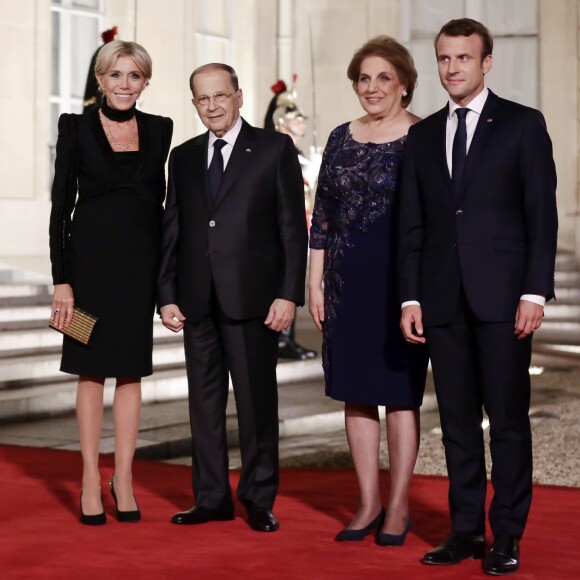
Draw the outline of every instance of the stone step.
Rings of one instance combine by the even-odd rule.
[[[24,384],[19,388],[0,388],[0,421],[17,421],[64,414],[73,411],[75,406],[77,380],[75,376],[58,373],[58,360],[53,359],[52,372],[58,374],[53,382],[44,384]],[[164,370],[157,368],[152,376],[144,378],[142,382],[142,392],[144,404],[188,398],[187,381],[184,367]],[[281,386],[322,379],[322,370],[320,358],[307,361],[291,361],[278,364],[277,371],[278,384]],[[114,391],[114,380],[107,380],[105,390],[105,407],[111,407]]]
[[[39,329],[43,330],[47,328],[51,312],[50,304],[45,305],[15,305],[0,307],[0,333],[4,331],[26,330]],[[161,320],[156,314],[153,317],[154,324],[161,326]]]
[[[51,285],[19,284],[0,284],[0,307],[19,305],[24,305],[51,304],[53,294]]]
[[[539,330],[534,333],[534,344],[539,342],[546,343],[580,344],[580,325],[578,322],[566,321],[556,321],[545,318]]]
[[[62,345],[62,334],[48,327],[46,321],[43,321],[43,328],[34,329],[16,330],[5,330],[0,333],[0,360],[7,357],[11,357],[55,353],[59,353]],[[154,322],[153,329],[153,333],[155,344],[177,343],[183,345],[183,338],[182,334],[176,334],[165,329],[158,319]]]
[[[556,300],[553,302],[559,304],[565,303],[572,304],[580,304],[580,285],[575,284],[567,287],[556,287]]]
[[[559,271],[557,270],[555,274],[555,283],[556,295],[558,295],[559,290],[566,287],[578,287],[580,284],[580,272],[575,270],[565,271]]]
[[[31,284],[44,285],[51,283],[50,277],[35,271],[17,268],[11,265],[0,262],[0,284]]]
[[[571,321],[580,322],[580,304],[566,303],[558,301],[551,301],[546,304],[544,311],[545,318],[549,320],[560,321]]]
[[[580,271],[580,265],[575,255],[570,253],[558,252],[556,256],[556,271]]]
[[[56,353],[41,354],[24,358],[20,356],[3,358],[1,366],[0,375],[0,389],[13,389],[25,386],[59,382],[63,375],[59,372],[60,362],[60,352]],[[153,364],[156,369],[168,369],[183,366],[184,362],[183,345],[176,343],[155,345],[153,353]]]
[[[564,368],[580,366],[580,346],[577,341],[576,344],[551,343],[534,342],[532,364],[537,366],[566,367]]]

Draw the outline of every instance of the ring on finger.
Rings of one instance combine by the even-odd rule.
[[[60,309],[59,308],[55,308],[54,311],[55,314],[59,314],[60,313]]]

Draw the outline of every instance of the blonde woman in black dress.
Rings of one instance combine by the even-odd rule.
[[[140,513],[132,490],[132,463],[137,437],[141,403],[141,378],[152,373],[152,331],[159,252],[159,230],[165,192],[165,164],[171,141],[172,123],[170,119],[136,111],[136,103],[151,78],[152,66],[150,56],[144,48],[133,42],[113,41],[100,49],[94,71],[105,100],[100,108],[83,115],[64,114],[60,117],[50,224],[50,244],[54,291],[52,320],[60,327],[69,325],[75,305],[99,318],[88,347],[64,336],[61,370],[79,376],[76,407],[83,464],[81,499],[81,523],[100,526],[106,522],[101,493],[101,476],[99,470],[99,446],[103,417],[103,396],[105,377],[117,378],[113,409],[115,433],[115,470],[109,484],[116,505],[118,521],[139,521]]]

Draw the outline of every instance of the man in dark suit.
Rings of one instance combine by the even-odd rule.
[[[276,369],[279,332],[291,325],[297,305],[303,305],[307,242],[301,169],[290,137],[249,126],[239,115],[244,99],[234,70],[227,65],[214,63],[197,68],[189,78],[194,104],[201,119],[209,131],[176,147],[170,155],[167,202],[163,224],[162,261],[159,282],[159,303],[164,326],[175,332],[183,329],[189,392],[189,404],[193,449],[193,486],[196,504],[192,509],[173,515],[173,524],[199,524],[214,520],[233,520],[234,508],[229,484],[225,413],[230,372],[237,406],[242,470],[236,496],[247,509],[249,525],[257,531],[275,531],[279,524],[272,511],[278,485],[278,421]]]
[[[452,531],[442,545],[424,555],[423,564],[453,565],[468,557],[484,557],[486,473],[482,423],[484,407],[490,422],[493,498],[488,516],[495,541],[484,558],[483,567],[487,574],[506,574],[519,567],[519,542],[525,527],[532,495],[532,449],[529,417],[531,341],[533,332],[541,325],[544,302],[554,297],[554,273],[557,238],[556,177],[551,144],[541,112],[500,98],[485,87],[484,76],[492,67],[492,37],[484,25],[466,18],[445,24],[434,41],[441,83],[450,96],[448,105],[410,129],[403,171],[400,228],[400,290],[403,303],[401,327],[408,342],[428,343],[439,407],[450,487],[449,496]]]

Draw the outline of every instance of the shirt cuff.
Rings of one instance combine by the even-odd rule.
[[[546,299],[544,296],[538,295],[529,294],[525,294],[521,296],[520,300],[524,300],[532,302],[539,305],[543,307],[545,306]]]
[[[415,305],[420,306],[420,304],[418,301],[412,300],[410,301],[406,301],[402,303],[401,308],[402,309],[406,307],[406,306]]]

